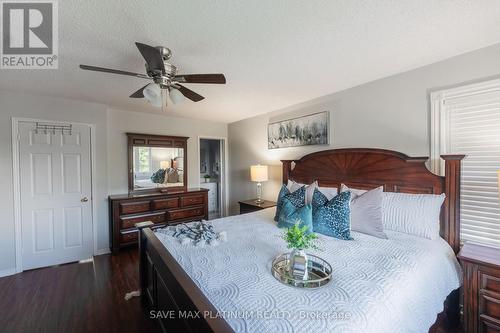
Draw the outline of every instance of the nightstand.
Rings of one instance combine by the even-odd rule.
[[[463,268],[464,274],[464,283],[463,287],[464,299],[464,328],[466,333],[491,333],[496,332],[500,333],[500,248],[496,248],[470,243],[466,243],[462,248],[458,256]]]
[[[265,200],[261,203],[256,203],[255,199],[251,199],[253,200],[239,201],[240,209],[240,214],[243,214],[253,212],[264,209],[269,208],[276,206],[276,202]]]

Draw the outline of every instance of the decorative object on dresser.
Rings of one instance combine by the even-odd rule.
[[[256,199],[251,199],[253,200],[239,201],[240,210],[240,214],[244,214],[249,213],[276,206],[276,202],[265,200],[261,203],[256,203]]]
[[[329,111],[324,111],[295,118],[271,123],[268,126],[268,149],[292,147],[311,145],[325,145],[329,143]]]
[[[495,248],[472,243],[466,243],[462,248],[458,256],[463,268],[464,276],[463,288],[464,298],[463,304],[464,324],[464,330],[468,333],[487,333],[500,332],[500,248]]]
[[[261,203],[263,202],[262,195],[262,186],[261,182],[268,181],[268,167],[264,165],[255,165],[251,166],[250,171],[251,181],[256,182],[257,182],[257,198],[256,203]]]

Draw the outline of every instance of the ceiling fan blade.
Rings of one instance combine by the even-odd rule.
[[[175,76],[175,80],[178,82],[183,83],[195,83],[216,84],[224,84],[226,83],[226,79],[224,75],[225,74],[189,74],[187,75],[179,75]]]
[[[163,74],[165,71],[165,66],[164,68],[163,58],[160,52],[157,48],[144,44],[137,42],[136,41],[136,45],[143,57],[145,59],[151,70],[157,70],[162,72]]]
[[[79,67],[84,70],[94,71],[115,74],[131,76],[147,79],[150,79],[150,77],[144,74],[141,74],[130,72],[119,70],[112,69],[99,67],[84,65],[80,65]]]
[[[195,102],[196,102],[200,101],[204,99],[204,97],[189,89],[179,84],[177,84],[173,87],[179,90],[185,97]]]
[[[144,98],[143,90],[150,84],[148,84],[146,85],[135,92],[131,95],[128,97],[133,98]]]

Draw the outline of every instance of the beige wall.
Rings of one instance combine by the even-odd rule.
[[[104,105],[64,99],[4,92],[0,92],[0,175],[0,186],[1,190],[0,195],[0,277],[13,271],[15,267],[15,235],[12,161],[12,117],[32,118],[53,121],[81,122],[96,125],[95,157],[96,173],[93,178],[96,193],[97,221],[97,247],[100,252],[107,251],[109,246],[109,230],[107,198],[109,194],[124,193],[128,192],[127,165],[126,132],[130,132],[189,136],[188,145],[188,176],[189,186],[198,186],[199,176],[198,135],[227,137],[227,124],[135,112],[112,110]]]
[[[294,159],[314,151],[327,149],[327,146],[290,148],[267,150],[267,123],[297,115],[307,114],[325,110],[330,110],[330,148],[351,147],[371,147],[397,150],[412,156],[429,156],[430,147],[430,123],[429,92],[467,82],[484,80],[500,75],[500,43],[496,45],[407,72],[359,86],[270,113],[230,124],[228,128],[229,141],[230,187],[230,206],[232,213],[238,213],[237,201],[255,197],[255,185],[249,182],[249,165],[258,163],[271,165],[270,181],[263,184],[264,198],[271,200],[275,200],[281,181],[281,168],[280,159]]]

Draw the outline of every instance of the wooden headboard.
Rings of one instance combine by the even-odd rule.
[[[354,148],[350,149],[337,149],[321,151],[307,155],[298,160],[282,160],[283,174],[283,182],[287,183],[288,179],[308,184],[318,180],[319,186],[340,188],[341,182],[353,188],[370,189],[380,186],[384,186],[384,191],[391,192],[438,194],[445,193],[446,198],[441,211],[441,219],[440,234],[450,245],[457,254],[460,246],[460,228],[459,221],[461,160],[466,156],[462,155],[444,155],[440,156],[445,160],[445,176],[441,177],[430,172],[425,165],[428,157],[411,157],[398,152],[380,149]]]

